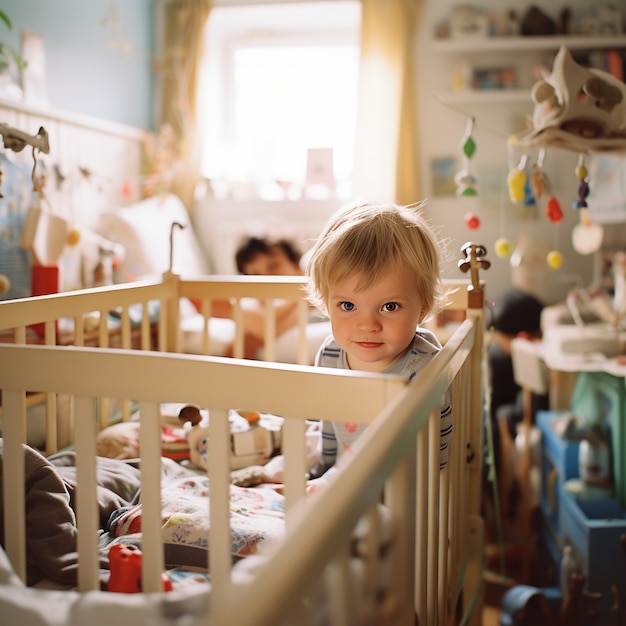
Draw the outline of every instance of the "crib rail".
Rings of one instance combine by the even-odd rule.
[[[303,278],[220,276],[182,278],[169,272],[160,279],[4,301],[0,302],[0,337],[3,343],[88,346],[181,352],[180,319],[180,300],[184,297],[200,301],[204,319],[203,343],[207,354],[210,341],[209,320],[214,302],[226,300],[232,304],[236,332],[233,350],[233,357],[243,358],[244,336],[242,301],[246,298],[256,298],[263,302],[267,312],[264,329],[264,360],[274,361],[276,352],[276,327],[273,312],[275,299],[294,300],[298,307],[298,358],[300,363],[307,363],[306,339],[307,305],[303,298]],[[69,443],[68,432],[71,428],[74,410],[71,405],[60,415],[56,395],[50,392],[45,395],[45,452],[50,454]],[[111,413],[108,397],[102,397],[100,402],[101,428],[108,425],[106,417]],[[120,398],[118,404],[123,420],[129,419],[131,409],[130,398]],[[112,312],[116,319],[110,322]]]
[[[146,349],[181,352],[179,301],[184,297],[200,302],[205,321],[211,316],[214,301],[229,300],[232,304],[237,328],[233,356],[239,358],[243,356],[244,330],[242,324],[242,301],[249,297],[264,302],[267,312],[265,330],[266,360],[271,361],[275,353],[276,330],[273,312],[275,299],[292,300],[298,302],[300,337],[304,336],[308,308],[303,298],[304,277],[207,276],[184,277],[168,272],[161,280],[153,280],[4,301],[0,302],[0,331],[5,341],[20,343],[43,343],[47,345],[63,344]],[[114,346],[110,345],[111,327],[99,320],[107,320],[112,311],[119,319],[119,334],[122,338]],[[140,341],[132,342],[133,318],[141,320],[134,323],[141,327]],[[150,335],[151,317],[155,318],[153,324],[157,329],[156,339]],[[205,346],[208,355],[209,325],[205,324]],[[63,320],[74,322],[64,331],[58,325]],[[151,314],[151,303],[158,303],[158,316]],[[90,323],[96,330],[85,330]],[[132,307],[139,309],[131,316]]]

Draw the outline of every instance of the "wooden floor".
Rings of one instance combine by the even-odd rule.
[[[531,547],[525,544],[527,538],[524,532],[524,522],[518,512],[513,512],[508,519],[502,519],[500,529],[496,523],[496,516],[492,499],[489,492],[490,487],[486,485],[484,494],[485,542],[485,564],[482,626],[500,626],[502,596],[513,586],[522,583],[539,586],[549,585],[544,576],[539,558],[532,559],[528,572],[528,579],[524,581],[523,570],[523,560],[526,555],[531,554]],[[537,524],[536,520],[531,522],[531,526]]]
[[[501,518],[501,525],[496,524],[496,516],[490,491],[490,486],[485,486],[483,494],[483,515],[485,522],[485,563],[482,626],[500,626],[502,599],[505,593],[514,586],[523,584],[539,588],[549,588],[554,587],[557,576],[554,563],[543,554],[539,546],[540,512],[538,508],[533,511],[530,520],[524,520],[518,504],[514,504],[507,517]],[[529,621],[534,626],[570,626],[570,621],[563,622],[559,614],[559,607],[552,604],[543,606],[543,610]],[[534,604],[533,617],[538,606]]]
[[[482,616],[482,626],[500,626],[500,609],[502,596],[509,587],[491,578],[487,574],[485,582],[485,592]]]

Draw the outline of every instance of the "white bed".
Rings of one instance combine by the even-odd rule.
[[[167,272],[162,280],[0,303],[0,330],[13,329],[14,344],[0,345],[0,385],[3,407],[4,521],[6,553],[0,553],[0,613],[8,623],[52,624],[116,623],[169,624],[414,624],[417,613],[420,625],[479,623],[482,588],[482,521],[480,517],[482,450],[482,338],[484,297],[474,259],[465,265],[472,270],[472,282],[460,281],[448,307],[462,311],[465,319],[430,365],[409,385],[395,377],[283,364],[180,353],[180,298],[198,299],[207,319],[212,298],[259,297],[270,305],[273,298],[301,297],[301,279],[231,278],[183,278]],[[106,403],[120,399],[123,416],[136,401],[141,414],[142,593],[124,594],[101,591],[98,551],[99,513],[95,497],[76,498],[78,577],[76,590],[48,590],[24,586],[28,558],[23,461],[29,391],[42,393],[47,411],[46,454],[57,451],[59,444],[58,396],[71,397],[67,436],[75,446],[78,494],[92,493],[97,479],[96,438],[111,412]],[[192,403],[210,412],[208,477],[210,481],[210,532],[206,543],[210,559],[210,583],[186,584],[162,594],[164,563],[160,423],[161,403]],[[257,551],[233,564],[229,408],[249,409],[283,417],[284,507],[280,537],[261,542]],[[345,419],[346,413],[371,424],[358,449],[328,489],[305,497],[307,422],[320,419]],[[454,409],[454,429],[448,466],[438,471],[439,397],[450,387]],[[84,317],[95,310],[103,320],[113,308],[120,312],[120,349],[107,347],[110,334],[103,323],[96,332],[95,347],[85,347]],[[73,345],[56,346],[55,320],[74,319]],[[26,345],[29,324],[45,323],[44,345]],[[267,326],[265,359],[276,360],[271,320]],[[151,325],[148,302],[159,301],[159,319]],[[135,333],[136,349],[131,349],[134,334],[131,319],[137,306],[142,312]],[[306,339],[301,335],[298,351],[302,363],[308,362]],[[306,326],[306,303],[302,300],[300,336]],[[203,345],[210,345],[207,323],[203,329]],[[239,332],[235,350],[242,350]]]
[[[202,276],[211,273],[211,260],[206,258],[198,239],[193,223],[186,209],[178,197],[172,194],[167,194],[140,201],[126,207],[116,207],[102,212],[99,217],[98,234],[120,246],[125,252],[122,260],[114,273],[115,281],[122,282],[159,278],[169,269],[186,276]],[[222,357],[233,341],[235,336],[235,323],[230,319],[210,317],[208,322],[191,302],[199,303],[191,294],[186,298],[181,298],[180,317],[180,351],[195,354],[209,354]],[[329,332],[329,322],[321,320],[309,321],[306,329],[307,347],[306,358],[296,350],[298,333],[297,329],[290,329],[277,338],[273,354],[269,360],[291,363],[303,363],[312,364],[318,347]],[[208,323],[211,339],[208,348],[203,339],[203,330]],[[258,358],[265,358],[261,351]],[[180,225],[173,228],[172,224]]]

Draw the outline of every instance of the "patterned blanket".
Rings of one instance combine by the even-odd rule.
[[[166,567],[185,567],[206,569],[208,565],[208,544],[210,528],[209,514],[210,508],[210,481],[205,475],[174,477],[163,482],[161,491],[162,511],[162,526]],[[231,550],[234,557],[242,557],[256,552],[258,544],[262,541],[283,535],[285,526],[284,497],[270,488],[247,488],[230,485]],[[123,543],[135,543],[141,532],[141,504],[121,508],[112,515],[108,529],[110,534]]]

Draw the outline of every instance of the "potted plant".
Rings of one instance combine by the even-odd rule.
[[[20,71],[24,69],[26,63],[16,49],[11,45],[4,42],[0,41],[0,73],[3,73],[9,70],[14,66]],[[0,9],[0,20],[6,27],[8,31],[12,31],[12,23],[6,13]]]
[[[27,64],[18,51],[10,44],[0,40],[0,97],[7,97],[11,99],[21,99],[23,92],[21,85],[21,73]],[[0,23],[5,25],[8,31],[12,31],[12,24],[9,18],[4,11],[0,10]]]

